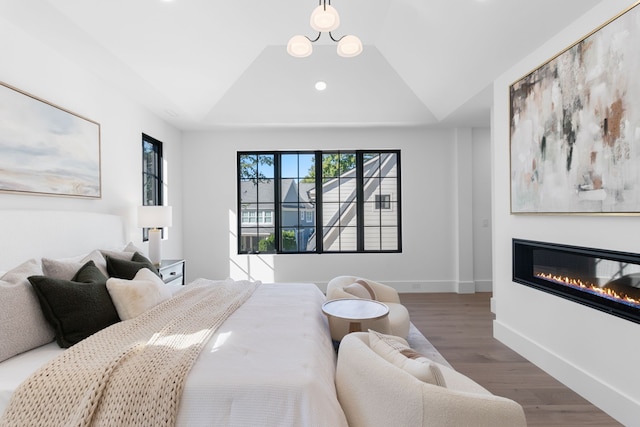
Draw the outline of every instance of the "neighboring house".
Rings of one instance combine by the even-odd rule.
[[[364,188],[364,210],[365,244],[366,248],[388,249],[392,250],[397,249],[398,241],[397,230],[397,203],[398,199],[397,190],[397,156],[391,153],[385,153],[369,160],[363,164]],[[340,176],[327,181],[323,185],[323,247],[325,251],[356,249],[356,208],[356,170],[350,170]],[[315,233],[308,245],[315,247]],[[315,188],[310,193],[312,199],[315,199]],[[383,225],[389,225],[388,229]]]
[[[243,200],[258,200],[259,204],[243,204],[241,211],[241,225],[243,229],[241,241],[241,250],[258,247],[258,241],[267,238],[274,233],[275,220],[274,185],[260,185],[260,195],[256,194],[258,187],[252,181],[241,181],[241,189]],[[308,192],[315,185],[311,183],[304,183],[291,178],[282,180],[281,222],[285,231],[291,230],[297,231],[296,242],[302,243],[301,250],[305,247],[303,242],[307,242],[315,229],[315,206],[308,196]]]

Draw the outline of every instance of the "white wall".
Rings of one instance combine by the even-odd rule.
[[[477,290],[492,291],[492,258],[491,235],[492,231],[491,212],[492,205],[491,190],[491,134],[489,128],[474,128],[473,132],[472,159],[472,178],[473,240],[473,275]]]
[[[0,81],[100,123],[101,131],[102,198],[98,200],[62,197],[36,196],[0,192],[0,209],[63,210],[101,212],[121,215],[126,217],[130,239],[144,248],[141,231],[135,224],[135,209],[142,201],[141,166],[141,133],[146,133],[164,142],[165,158],[168,162],[167,176],[169,204],[174,205],[174,226],[170,231],[170,239],[163,243],[165,257],[180,257],[182,253],[181,206],[182,202],[180,189],[182,185],[181,133],[127,98],[120,92],[51,48],[0,17],[0,50],[2,54],[0,65]]]
[[[640,375],[637,358],[640,353],[640,325],[604,313],[512,282],[511,277],[511,238],[520,238],[640,253],[640,242],[635,236],[638,223],[638,217],[561,216],[510,215],[509,152],[509,85],[575,42],[629,6],[630,1],[610,0],[601,3],[539,49],[502,75],[494,82],[493,137],[493,174],[494,298],[496,314],[494,333],[496,337],[607,412],[625,425],[640,425]]]
[[[457,255],[456,174],[456,131],[428,130],[417,128],[329,128],[256,129],[223,129],[215,131],[185,133],[183,142],[185,219],[184,238],[189,280],[199,277],[221,278],[232,277],[284,282],[301,281],[325,284],[334,276],[345,274],[364,276],[391,284],[401,291],[456,291],[458,287]],[[403,252],[398,254],[363,254],[237,255],[236,240],[236,160],[237,150],[276,150],[353,149],[401,149],[402,176]],[[460,173],[470,187],[472,178],[470,169]],[[472,245],[473,236],[467,231],[462,240],[468,245]],[[465,207],[471,209],[471,200],[467,200]],[[487,164],[483,169],[489,175]],[[484,248],[491,244],[488,238]]]

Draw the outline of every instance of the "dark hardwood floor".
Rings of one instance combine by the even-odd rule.
[[[422,293],[418,294],[401,294],[401,301],[409,310],[412,322],[454,368],[477,382],[493,393],[515,400],[524,407],[528,425],[549,427],[588,426],[608,427],[621,425],[605,413],[492,337],[492,323],[494,316],[490,309],[491,293],[462,294]]]

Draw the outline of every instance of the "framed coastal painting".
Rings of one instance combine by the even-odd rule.
[[[95,122],[8,85],[0,82],[0,191],[8,192],[76,197],[101,198],[100,125]]]
[[[511,212],[515,214],[640,214],[640,48],[640,8],[637,3],[510,86],[510,110]]]

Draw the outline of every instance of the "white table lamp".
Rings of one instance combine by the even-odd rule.
[[[138,226],[144,228],[149,228],[148,234],[149,246],[149,257],[151,262],[156,266],[160,265],[161,259],[161,242],[162,228],[172,226],[172,206],[138,206]]]

